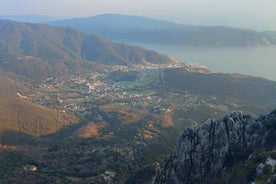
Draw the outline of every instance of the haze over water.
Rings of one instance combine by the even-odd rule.
[[[251,75],[261,77],[272,80],[276,81],[276,46],[263,46],[247,48],[241,47],[222,47],[218,48],[210,47],[188,47],[176,45],[150,44],[138,43],[131,43],[159,52],[164,53],[188,63],[196,63],[207,66],[211,70],[214,72],[231,73],[239,73]]]

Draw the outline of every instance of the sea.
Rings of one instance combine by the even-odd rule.
[[[128,43],[130,44],[143,47],[152,50],[169,55],[177,59],[187,63],[196,63],[200,65],[205,65],[209,69],[214,72],[223,73],[238,73],[250,75],[260,77],[271,80],[276,81],[276,46],[267,46],[245,47],[190,47],[177,45],[155,44],[150,44],[140,43],[134,42],[136,43]]]

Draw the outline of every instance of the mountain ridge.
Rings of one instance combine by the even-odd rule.
[[[263,164],[263,159],[261,159],[256,163],[255,157],[259,154],[257,149],[264,149],[262,158],[263,157],[274,160],[268,155],[273,155],[275,148],[275,140],[276,116],[275,111],[269,114],[260,116],[256,118],[244,115],[242,112],[232,112],[228,114],[220,120],[216,120],[210,119],[199,125],[188,126],[178,140],[174,155],[169,158],[161,167],[157,172],[156,176],[153,183],[157,184],[160,183],[185,184],[192,183],[226,183],[249,183],[258,180],[270,179],[268,183],[274,183],[276,178],[272,175],[276,173],[273,169],[275,165],[271,164],[272,170],[267,172],[265,178],[262,178],[263,174],[258,170],[258,164]],[[235,167],[235,165],[244,161],[254,163],[254,167],[250,168],[245,164],[245,166]],[[241,172],[239,177],[234,177],[234,171],[230,168],[239,169],[245,169]],[[227,171],[230,175],[231,179],[223,178],[227,176]],[[249,169],[251,169],[251,173],[247,173]]]
[[[132,46],[124,44],[115,43],[107,39],[98,37],[77,31],[70,28],[59,28],[41,24],[22,23],[5,20],[0,20],[0,56],[2,57],[0,64],[5,70],[9,70],[16,73],[15,64],[8,63],[14,61],[14,63],[30,65],[29,68],[33,68],[32,63],[38,62],[42,63],[43,67],[41,70],[42,73],[54,73],[70,71],[75,73],[79,70],[93,69],[96,65],[120,65],[124,66],[135,65],[156,64],[171,63],[175,61],[168,56],[139,47]],[[57,67],[61,71],[55,71]],[[92,62],[94,65],[90,66]]]
[[[42,23],[48,21],[52,21],[57,20],[57,18],[44,15],[0,15],[0,19],[5,19],[21,22],[38,23]]]

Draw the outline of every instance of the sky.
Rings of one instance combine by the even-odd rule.
[[[87,17],[101,14],[112,13],[137,15],[186,24],[205,25],[222,25],[260,30],[276,30],[276,0],[136,0],[138,1],[132,0],[0,0],[0,15],[45,15],[60,18],[83,17]]]

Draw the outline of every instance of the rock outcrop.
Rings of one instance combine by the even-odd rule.
[[[173,156],[170,156],[166,163],[158,170],[153,182],[155,184],[167,183],[170,184],[208,183],[213,177],[221,176],[228,166],[230,167],[231,163],[234,162],[234,155],[241,154],[249,156],[253,149],[259,147],[264,147],[266,144],[266,138],[270,129],[261,122],[270,122],[273,120],[275,124],[276,116],[274,112],[268,115],[257,118],[252,118],[244,115],[240,112],[231,112],[222,119],[217,121],[210,119],[206,121],[197,127],[187,127],[184,132],[178,140],[175,152]]]

